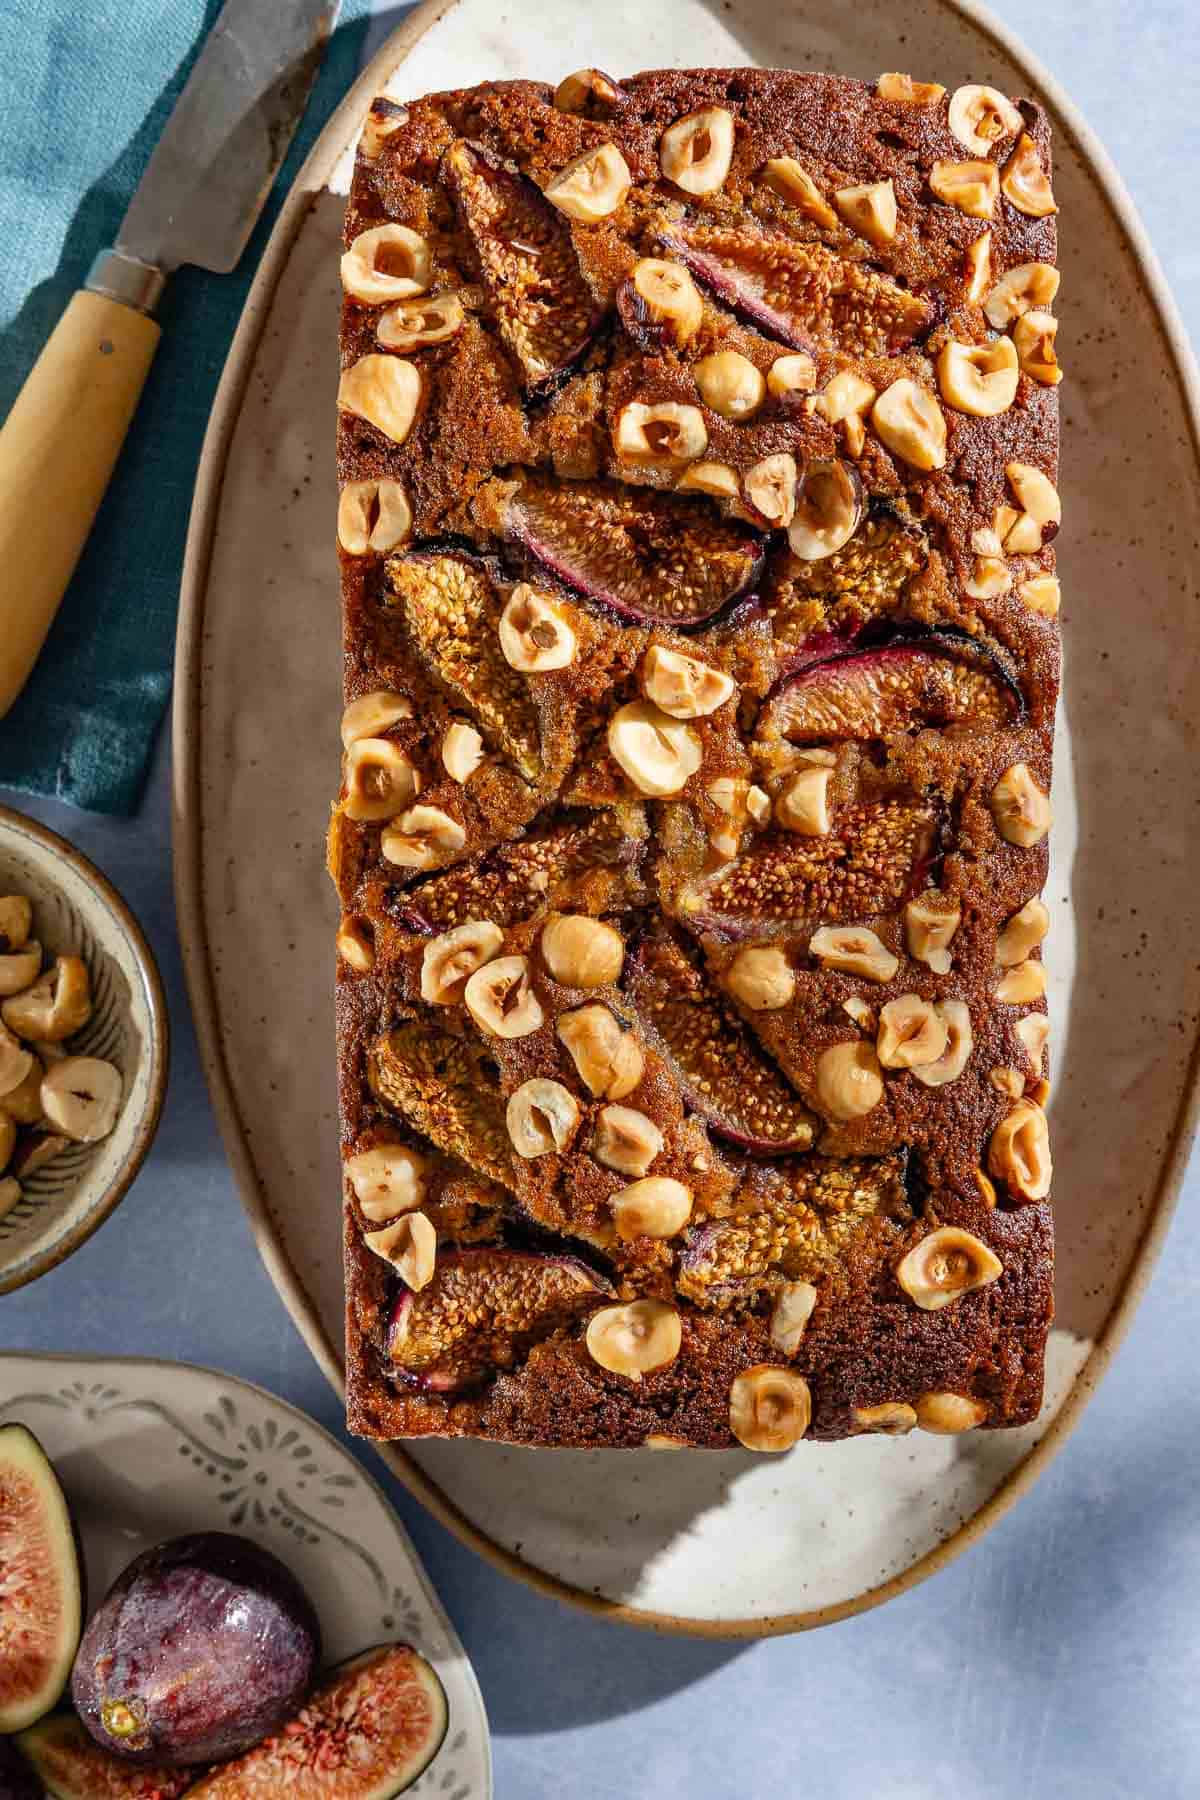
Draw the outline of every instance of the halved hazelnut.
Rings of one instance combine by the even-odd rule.
[[[0,951],[9,952],[21,949],[28,940],[32,929],[33,904],[26,897],[12,895],[0,897]]]
[[[651,797],[664,797],[680,792],[702,764],[702,741],[687,724],[675,720],[648,701],[638,701],[623,705],[613,716],[606,731],[609,752],[639,792]]]
[[[794,515],[788,530],[789,546],[795,555],[805,561],[822,560],[843,547],[855,533],[863,517],[862,485],[857,473],[841,462],[837,460],[807,465],[797,488]]]
[[[1005,535],[1005,548],[1011,553],[1036,551],[1042,547],[1045,525],[1057,526],[1061,523],[1061,502],[1057,490],[1044,472],[1035,466],[1010,461],[1006,466],[1006,475],[1022,510]]]
[[[664,176],[688,193],[698,195],[715,192],[723,185],[729,170],[734,144],[735,129],[733,116],[724,108],[708,107],[687,114],[667,128],[660,141],[660,166]]]
[[[1042,1108],[1030,1099],[1020,1100],[994,1130],[988,1145],[987,1167],[989,1172],[1025,1200],[1032,1202],[1045,1198],[1050,1189],[1052,1172],[1047,1121]]]
[[[593,68],[583,68],[568,75],[557,85],[553,98],[554,109],[564,113],[577,114],[585,112],[595,101],[607,107],[619,99],[621,91],[617,83],[601,71]]]
[[[683,1182],[667,1177],[648,1177],[631,1183],[612,1197],[610,1206],[618,1237],[627,1240],[642,1236],[658,1239],[668,1239],[680,1232],[690,1219],[692,1207],[692,1192]]]
[[[1020,1070],[1010,1066],[998,1066],[991,1069],[988,1074],[989,1085],[1010,1100],[1017,1100],[1024,1096],[1026,1081]]]
[[[345,914],[340,920],[335,942],[337,955],[358,974],[368,973],[374,968],[375,956],[373,928],[369,920],[360,916]]]
[[[809,951],[823,967],[861,976],[880,983],[890,981],[898,971],[899,959],[889,950],[873,930],[858,926],[820,927],[809,939]]]
[[[621,1173],[640,1177],[645,1174],[662,1149],[664,1140],[661,1131],[644,1113],[624,1106],[609,1104],[602,1108],[597,1119],[591,1154],[598,1162]]]
[[[559,210],[576,221],[587,224],[600,221],[618,210],[624,202],[633,183],[629,169],[617,145],[606,143],[583,152],[570,161],[547,185],[543,191],[547,200]]]
[[[689,1448],[689,1440],[664,1433],[649,1433],[642,1439],[642,1447],[657,1451],[668,1451]]]
[[[637,310],[652,325],[662,328],[678,347],[690,342],[699,330],[703,317],[703,302],[690,272],[681,264],[657,258],[642,258],[635,263],[630,279]]]
[[[528,1035],[543,1024],[545,1015],[540,1002],[530,983],[530,964],[525,956],[511,955],[490,960],[471,975],[464,986],[463,999],[469,1013],[480,1028],[502,1039],[510,1040]]]
[[[797,393],[811,392],[816,386],[816,363],[812,356],[805,352],[796,352],[776,357],[767,374],[767,390],[775,398],[785,399]]]
[[[727,702],[736,691],[734,682],[727,674],[695,658],[655,643],[648,649],[642,665],[641,680],[644,694],[658,709],[674,718],[684,720],[710,715]]]
[[[831,423],[838,423],[868,410],[875,398],[877,391],[874,386],[852,370],[846,369],[835,375],[812,403],[812,410]]]
[[[1000,183],[1003,193],[1020,212],[1033,217],[1042,217],[1058,212],[1050,183],[1041,162],[1036,144],[1026,131],[1021,136],[1013,153],[1004,168]]]
[[[9,1214],[22,1198],[22,1189],[19,1181],[14,1177],[2,1177],[0,1181],[0,1221]]]
[[[447,292],[401,301],[380,314],[376,328],[376,338],[381,347],[394,352],[403,352],[432,347],[449,341],[462,329],[465,322],[465,310],[457,294]]]
[[[0,1015],[8,1028],[25,1039],[61,1042],[81,1029],[92,1016],[92,1004],[90,982],[86,966],[80,958],[68,955],[56,958],[53,966],[36,984],[5,1000],[0,1007]]]
[[[896,1280],[919,1308],[926,1311],[938,1311],[962,1295],[994,1282],[1003,1273],[1003,1264],[990,1248],[971,1233],[956,1227],[945,1226],[932,1231],[910,1250],[896,1268]]]
[[[421,868],[432,867],[441,856],[453,854],[462,849],[466,841],[466,833],[462,824],[442,809],[429,805],[416,805],[401,814],[395,822],[386,826],[381,836],[380,850],[385,859],[399,866]]]
[[[979,1426],[988,1417],[988,1407],[984,1402],[950,1391],[931,1391],[920,1396],[915,1403],[916,1420],[920,1430],[939,1435],[955,1435]]]
[[[563,608],[524,582],[520,582],[513,589],[500,617],[498,628],[501,650],[509,665],[521,673],[541,673],[564,668],[573,663],[577,648],[576,634],[569,622]]]
[[[426,1158],[408,1146],[392,1143],[384,1143],[354,1154],[344,1162],[344,1171],[364,1217],[372,1223],[382,1223],[424,1206],[428,1186],[429,1164]]]
[[[371,162],[378,159],[387,140],[398,131],[408,124],[410,115],[407,108],[385,96],[379,96],[372,104],[363,127],[358,147],[358,154],[365,160]]]
[[[1017,588],[1017,594],[1028,607],[1035,612],[1050,618],[1057,617],[1061,602],[1061,589],[1059,579],[1052,575],[1040,575],[1021,582]]]
[[[930,187],[937,198],[972,217],[990,219],[994,216],[995,204],[999,191],[999,170],[992,161],[977,160],[958,162],[939,160],[934,163],[929,176]]]
[[[779,1290],[772,1312],[770,1326],[770,1342],[775,1349],[788,1356],[794,1356],[802,1339],[818,1298],[817,1288],[807,1281],[789,1281]]]
[[[869,1002],[861,995],[852,995],[842,1002],[842,1010],[861,1028],[874,1034],[876,1027],[875,1014]]]
[[[769,795],[759,786],[752,784],[747,791],[745,799],[747,813],[754,822],[760,826],[765,825],[771,814],[771,803]]]
[[[972,576],[963,583],[967,595],[979,599],[993,598],[1007,593],[1013,585],[1012,573],[1005,561],[1000,557],[988,555],[977,555],[974,561]]]
[[[447,774],[461,784],[465,784],[482,763],[484,756],[484,744],[482,736],[474,726],[456,719],[448,727],[442,740],[441,759]]]
[[[897,205],[893,181],[889,178],[882,181],[851,186],[834,191],[834,202],[844,222],[855,232],[878,247],[895,239],[897,223]]]
[[[495,958],[503,942],[503,931],[491,921],[470,919],[459,926],[430,940],[423,949],[420,982],[422,1000],[435,1005],[457,1004],[462,998],[466,982],[473,974]]]
[[[1040,842],[1048,833],[1052,820],[1050,801],[1024,763],[1018,763],[1006,770],[993,788],[989,803],[997,831],[1008,842],[1021,847],[1030,847]]]
[[[1048,1016],[1042,1013],[1029,1013],[1016,1022],[1014,1029],[1016,1035],[1026,1053],[1034,1074],[1040,1078],[1043,1066],[1043,1057],[1050,1030],[1050,1022]]]
[[[940,388],[944,400],[958,410],[977,416],[994,416],[1008,409],[1015,400],[1020,374],[1017,352],[1011,339],[1000,337],[981,344],[970,344],[948,341],[939,353],[936,364]]]
[[[978,1168],[974,1172],[974,1180],[982,1203],[989,1208],[994,1208],[997,1203],[997,1197],[994,1185],[982,1169]]]
[[[715,461],[705,460],[690,465],[680,477],[677,486],[681,491],[699,491],[719,498],[738,499],[740,492],[738,474],[730,465]]]
[[[731,995],[752,1011],[776,1010],[789,1005],[795,994],[796,983],[794,973],[784,952],[775,945],[746,946],[736,954],[725,972],[724,985]]]
[[[573,987],[590,988],[612,984],[620,978],[626,948],[618,930],[601,920],[585,915],[561,914],[551,917],[542,930],[540,938],[541,954],[548,970],[556,981]]]
[[[120,1071],[107,1060],[82,1056],[65,1058],[47,1071],[41,1085],[42,1112],[49,1123],[60,1133],[77,1142],[95,1142],[109,1135],[117,1120],[123,1095],[123,1083]]]
[[[1048,312],[1031,310],[1020,316],[1013,326],[1012,339],[1022,372],[1041,385],[1057,385],[1063,379],[1063,371],[1057,360],[1055,345],[1059,321]]]
[[[1022,116],[1016,106],[995,88],[976,84],[968,84],[958,88],[951,97],[948,116],[949,129],[965,148],[979,156],[987,156],[993,145],[1001,138],[1015,135],[1022,130]]]
[[[573,1009],[559,1016],[555,1034],[571,1056],[579,1076],[594,1097],[618,1100],[625,1098],[640,1084],[644,1070],[644,1059],[640,1044],[633,1030],[622,1026],[607,1006],[594,1003]]]
[[[632,401],[621,409],[618,419],[615,442],[618,454],[630,461],[650,463],[684,462],[702,456],[709,439],[701,410],[694,405],[666,402],[651,406]]]
[[[946,423],[937,400],[931,392],[908,377],[902,377],[890,385],[875,401],[871,415],[872,424],[877,434],[888,449],[915,468],[926,471],[943,468],[946,460]]]
[[[876,90],[878,97],[893,104],[925,106],[935,104],[944,96],[946,89],[942,84],[916,81],[909,75],[897,72],[887,72],[877,77]]]
[[[829,807],[828,788],[833,772],[829,767],[809,766],[801,769],[791,776],[775,801],[774,814],[776,821],[783,829],[807,836],[824,836],[831,830],[832,820]]]
[[[932,1003],[912,992],[887,1002],[880,1010],[880,1026],[876,1049],[882,1067],[897,1069],[910,1069],[936,1063],[947,1049],[948,1033],[944,1019],[939,1016]]]
[[[780,1453],[789,1449],[805,1435],[811,1420],[811,1396],[807,1382],[792,1370],[760,1363],[736,1376],[730,1388],[729,1419],[731,1432],[746,1449],[766,1453]]]
[[[358,739],[379,737],[398,723],[410,719],[413,715],[412,704],[406,696],[387,690],[378,690],[359,697],[348,705],[342,714],[341,733],[343,745],[348,749]]]
[[[35,1067],[35,1055],[23,1046],[4,1026],[0,1026],[0,1100],[21,1087]]]
[[[41,944],[35,940],[25,942],[20,949],[0,954],[0,998],[18,994],[31,985],[37,978],[41,970],[43,953]]]
[[[973,1037],[969,1008],[963,1000],[948,999],[935,1002],[932,1010],[946,1031],[946,1048],[934,1062],[923,1065],[913,1065],[911,1071],[914,1077],[927,1087],[936,1088],[954,1081],[961,1075],[973,1051]]]
[[[797,474],[796,462],[790,453],[775,453],[760,460],[746,472],[743,485],[746,498],[760,517],[773,527],[782,528],[790,525],[795,513]]]
[[[568,1089],[554,1079],[534,1078],[523,1082],[509,1098],[506,1109],[506,1126],[513,1148],[522,1158],[531,1159],[567,1148],[578,1126],[580,1115],[578,1103]]]
[[[986,230],[967,247],[965,254],[965,300],[971,304],[981,304],[991,282],[992,260],[992,235],[990,230]]]
[[[601,1308],[590,1317],[585,1336],[586,1347],[592,1359],[602,1368],[640,1383],[643,1375],[674,1362],[683,1341],[680,1314],[673,1305],[659,1300],[641,1299],[626,1304]]]
[[[337,520],[337,534],[340,545],[347,553],[360,556],[372,552],[383,554],[393,549],[409,536],[412,525],[412,514],[404,487],[394,480],[364,480],[346,484],[340,492]]]
[[[431,275],[431,257],[428,242],[421,234],[401,224],[386,223],[359,233],[341,259],[341,282],[346,293],[365,304],[377,305],[422,294],[428,288]]]
[[[725,350],[706,356],[695,364],[692,372],[704,403],[724,418],[735,420],[749,419],[759,408],[765,396],[766,384],[763,376],[754,363],[737,351]]]
[[[892,1436],[906,1435],[917,1425],[917,1415],[915,1409],[906,1402],[890,1401],[866,1407],[856,1407],[853,1412],[854,1422],[866,1431]]]
[[[822,227],[831,228],[837,224],[837,216],[814,180],[797,160],[789,157],[771,159],[765,164],[764,175],[766,183],[776,194]]]
[[[989,293],[984,309],[989,322],[998,330],[1002,330],[1014,320],[1031,310],[1045,311],[1052,304],[1060,285],[1060,274],[1056,267],[1045,263],[1034,262],[1013,267],[1002,275]]]
[[[342,807],[347,816],[359,822],[380,822],[393,818],[409,804],[420,790],[420,776],[404,752],[391,738],[359,737],[352,741],[346,753],[345,766],[346,795]]]
[[[362,357],[341,374],[336,403],[340,410],[363,418],[394,443],[403,445],[415,419],[421,393],[421,378],[414,364],[395,356],[373,353]]]
[[[995,961],[998,966],[1006,968],[1025,960],[1046,937],[1050,924],[1050,915],[1042,899],[1034,897],[1010,917],[996,939]]]
[[[5,1111],[0,1110],[0,1176],[7,1169],[16,1143],[17,1133],[16,1121]],[[0,1193],[4,1184],[0,1183]]]
[[[875,1047],[859,1039],[836,1044],[824,1051],[818,1060],[816,1074],[817,1103],[835,1120],[849,1121],[865,1116],[879,1104],[883,1097],[884,1088]]]
[[[0,1097],[0,1133],[4,1130],[4,1119],[15,1125],[36,1126],[42,1119],[40,1089],[45,1070],[39,1058],[34,1053],[31,1068],[23,1081]],[[4,1166],[4,1157],[0,1154],[0,1167]]]
[[[69,1141],[65,1136],[39,1133],[36,1137],[28,1138],[15,1157],[12,1166],[12,1174],[24,1180],[54,1160],[69,1147]],[[39,1103],[39,1120],[41,1116]]]
[[[1046,979],[1044,963],[1029,959],[1008,968],[995,986],[995,998],[1004,1004],[1021,1005],[1029,1004],[1044,997],[1046,989]]]
[[[381,1230],[364,1234],[364,1243],[376,1254],[395,1268],[409,1289],[420,1292],[434,1276],[436,1266],[437,1236],[435,1227],[423,1212],[418,1211],[406,1214]]]

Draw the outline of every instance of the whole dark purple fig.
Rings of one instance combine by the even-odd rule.
[[[72,1699],[94,1741],[128,1761],[184,1766],[213,1762],[239,1754],[282,1725],[306,1695],[320,1651],[320,1630],[312,1604],[292,1574],[274,1555],[246,1539],[220,1532],[179,1537],[141,1554],[118,1578],[84,1632],[72,1675]]]

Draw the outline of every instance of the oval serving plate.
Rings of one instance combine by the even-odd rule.
[[[491,1800],[490,1732],[475,1673],[416,1556],[416,1552],[380,1489],[330,1435],[302,1413],[257,1386],[197,1366],[142,1358],[107,1358],[0,1353],[0,1425],[18,1421],[33,1431],[56,1466],[79,1530],[93,1606],[136,1554],[167,1538],[196,1531],[235,1531],[278,1555],[302,1582],[320,1618],[325,1661],[334,1664],[377,1642],[404,1641],[432,1662],[446,1690],[450,1715],[446,1739],[432,1763],[406,1795],[443,1795],[448,1800]]]
[[[976,78],[1041,99],[1055,121],[1063,248],[1064,612],[1068,668],[1060,724],[1051,889],[1058,1301],[1042,1418],[1022,1431],[803,1446],[786,1459],[535,1451],[437,1440],[383,1450],[398,1475],[460,1536],[514,1574],[563,1597],[634,1622],[703,1634],[756,1636],[822,1624],[887,1599],[937,1568],[1000,1518],[1064,1441],[1130,1319],[1166,1229],[1194,1120],[1200,967],[1180,949],[1200,932],[1200,844],[1193,829],[1194,721],[1200,714],[1197,624],[1177,600],[1192,584],[1187,552],[1200,535],[1197,379],[1183,332],[1135,213],[1106,155],[1052,78],[991,16],[966,0],[917,0],[905,10],[904,67],[950,84]],[[340,1385],[342,1292],[331,1011],[333,900],[322,873],[322,822],[337,779],[340,652],[333,532],[333,438],[340,217],[354,137],[370,99],[385,88],[399,98],[497,76],[559,77],[569,67],[763,64],[874,75],[895,65],[894,10],[885,3],[781,10],[772,0],[745,0],[735,12],[702,0],[616,0],[583,16],[565,0],[533,0],[497,26],[489,0],[430,0],[385,46],[330,123],[279,219],[230,355],[206,444],[189,540],[176,684],[177,894],[188,972],[211,1089],[259,1246],[284,1300],[332,1382]],[[1136,357],[1099,353],[1115,342],[1138,345]],[[1170,516],[1171,534],[1147,532],[1146,520]]]

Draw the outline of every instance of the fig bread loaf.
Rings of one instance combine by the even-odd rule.
[[[1037,1415],[1053,1296],[1043,940],[1052,741],[1058,680],[1056,238],[1047,119],[991,88],[739,69],[504,83],[373,107],[359,145],[345,228],[337,457],[345,690],[343,774],[328,846],[339,902],[337,1001],[351,1427],[368,1437],[475,1436],[536,1445],[790,1448],[799,1438],[1018,1425]]]

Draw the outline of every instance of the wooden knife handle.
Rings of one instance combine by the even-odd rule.
[[[101,293],[78,291],[35,364],[0,433],[0,718],[9,710],[29,676],[79,558],[111,476],[161,336],[159,324],[142,313]]]

